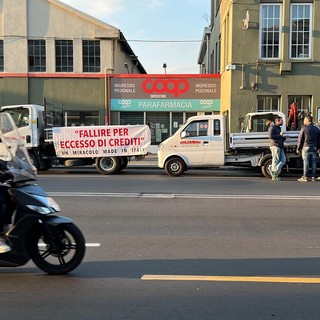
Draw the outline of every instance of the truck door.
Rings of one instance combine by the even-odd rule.
[[[189,165],[224,165],[224,144],[221,123],[220,119],[209,120],[194,120],[184,130],[180,143],[181,151],[188,159]]]

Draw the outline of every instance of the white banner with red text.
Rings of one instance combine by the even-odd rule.
[[[124,126],[93,126],[61,127],[53,128],[53,141],[57,157],[71,158],[90,157],[126,156],[141,155],[147,154],[151,143],[151,136],[149,127],[145,125],[128,125]]]

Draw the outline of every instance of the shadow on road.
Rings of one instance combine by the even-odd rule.
[[[181,275],[229,276],[300,276],[320,276],[320,258],[282,258],[277,259],[223,259],[219,260],[203,259],[195,260],[191,259],[175,260],[134,260],[95,262],[84,262],[79,269],[78,273],[83,277],[88,278],[130,278],[139,279],[146,274]]]

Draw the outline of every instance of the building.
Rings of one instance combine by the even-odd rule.
[[[228,114],[231,131],[239,131],[244,114],[249,112],[278,110],[288,114],[291,106],[296,105],[300,119],[306,114],[310,114],[316,119],[320,118],[320,37],[318,36],[320,28],[320,20],[316,18],[320,10],[320,4],[319,0],[307,1],[292,1],[286,0],[270,2],[266,1],[242,0],[233,1],[221,0],[211,0],[211,25],[206,28],[204,39],[201,46],[198,62],[202,72],[221,72],[221,90],[220,113]]]
[[[146,74],[146,71],[131,48],[120,30],[56,0],[0,0],[0,105],[21,104],[33,103],[38,104],[43,104],[44,97],[47,101],[63,105],[67,115],[68,124],[85,125],[110,123],[107,101],[107,80],[109,75],[115,73],[125,73]]]
[[[211,0],[211,14],[210,25],[204,29],[203,36],[199,52],[198,61],[200,68],[200,74],[215,74],[220,73],[220,57],[221,45],[220,26],[219,1]]]

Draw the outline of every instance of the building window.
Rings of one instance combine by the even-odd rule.
[[[28,43],[28,54],[29,68],[29,72],[45,72],[46,70],[46,45],[45,40],[29,40]]]
[[[0,72],[3,72],[4,70],[4,51],[3,44],[3,40],[0,40]]]
[[[295,130],[297,130],[301,128],[303,124],[304,117],[311,114],[311,96],[289,96],[288,99],[288,115],[293,114],[295,115],[296,119],[296,123],[292,123],[294,131]],[[291,110],[291,108],[295,108],[295,111]],[[289,128],[287,129],[291,129],[288,123]]]
[[[279,111],[280,99],[280,97],[278,96],[258,96],[258,99],[257,112],[262,112]]]
[[[71,40],[56,40],[55,44],[56,50],[56,72],[73,72],[73,41]]]
[[[290,58],[297,59],[311,59],[311,41],[312,37],[311,30],[312,23],[311,19],[312,15],[312,4],[291,4],[291,15],[290,38],[290,48],[291,46]]]
[[[282,8],[280,4],[262,4],[260,12],[260,49],[259,47],[260,54],[260,58],[265,59],[280,59],[281,43],[281,39],[280,39],[282,31],[280,17],[281,19],[281,10]]]
[[[100,41],[98,41],[84,40],[82,44],[83,48],[83,72],[100,72]]]

